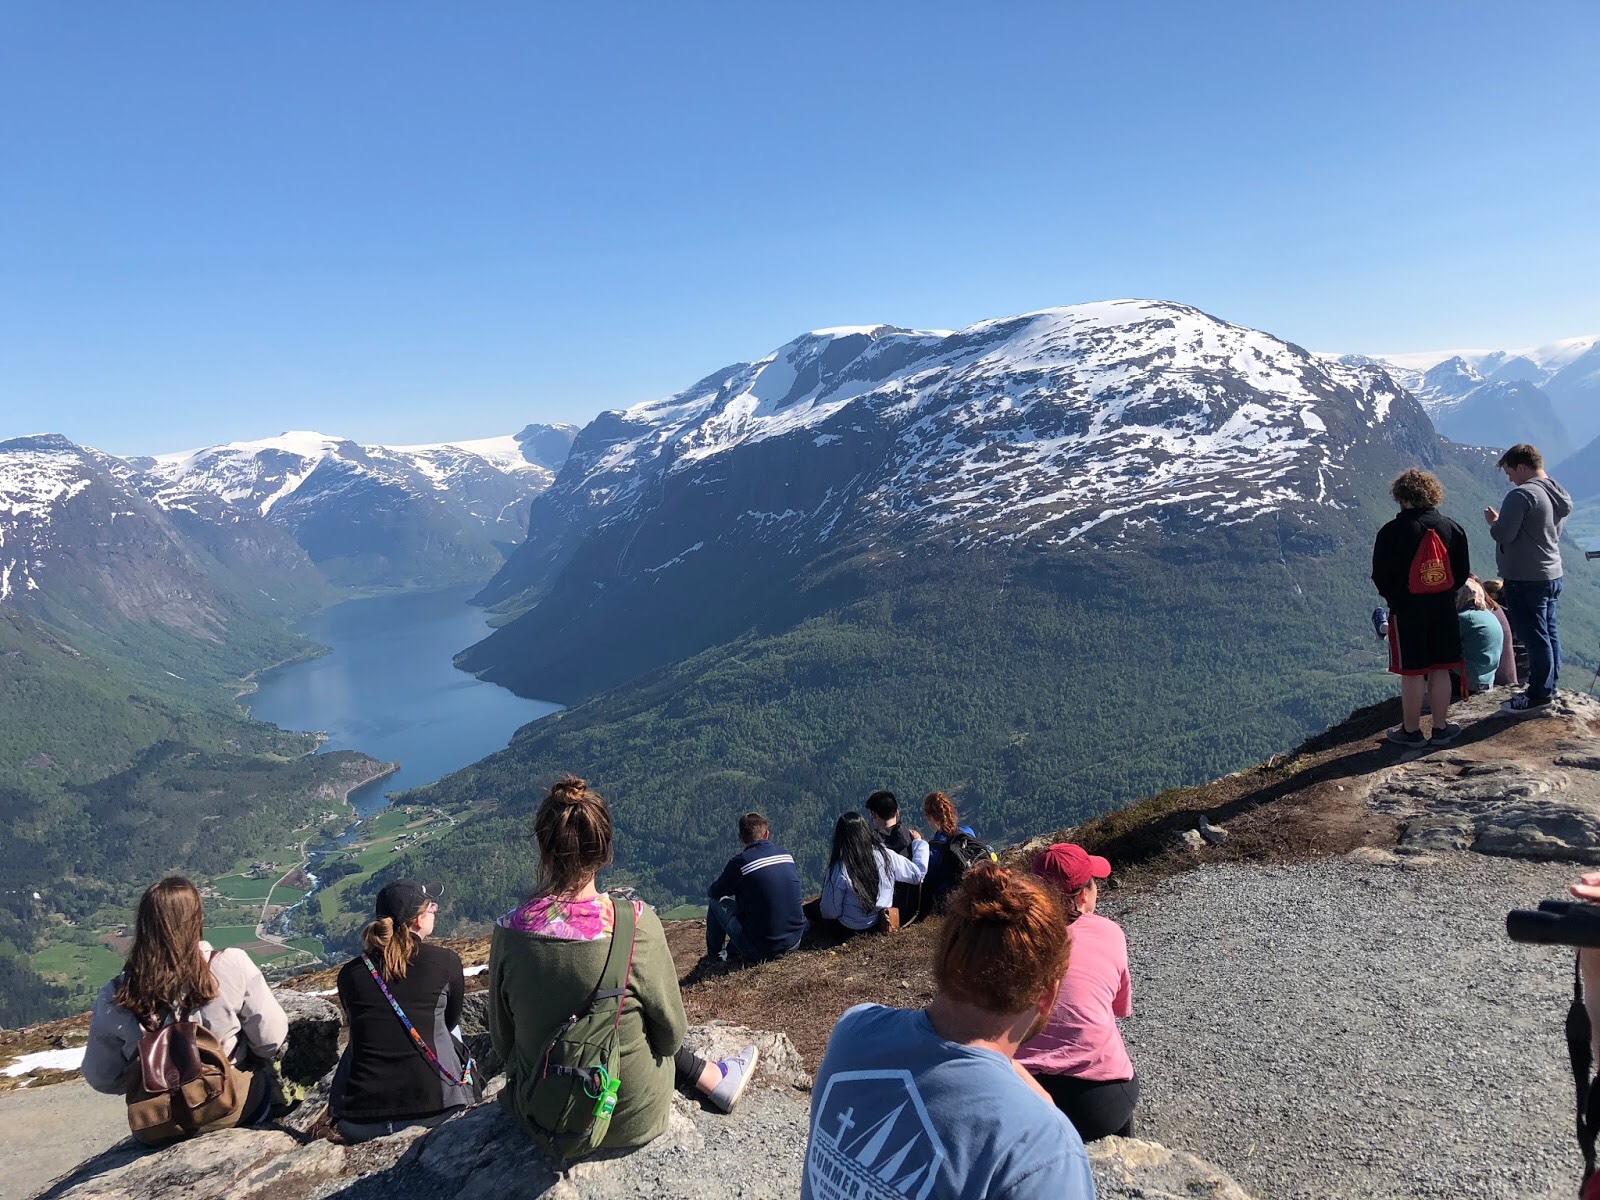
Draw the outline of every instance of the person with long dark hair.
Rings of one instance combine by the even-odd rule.
[[[893,926],[890,916],[896,883],[920,883],[926,878],[929,860],[929,845],[916,830],[910,831],[912,855],[909,859],[890,850],[875,836],[871,824],[857,812],[847,812],[837,818],[821,895],[808,912],[813,921],[837,937],[847,938],[863,932],[887,930]]]
[[[337,996],[346,1014],[349,1038],[331,1086],[330,1109],[341,1135],[349,1142],[361,1142],[412,1126],[435,1127],[477,1099],[468,1056],[450,1031],[459,1024],[464,994],[464,974],[461,960],[452,950],[426,942],[434,929],[440,889],[404,879],[389,883],[377,894],[374,919],[361,932],[362,953],[342,966],[337,979]]]
[[[537,1141],[552,1135],[538,1123],[539,1090],[551,1037],[574,1014],[587,1010],[609,963],[614,931],[622,920],[632,935],[615,940],[632,946],[632,955],[616,1010],[619,1088],[601,1146],[608,1148],[644,1145],[666,1130],[676,1078],[726,1112],[736,1104],[756,1065],[757,1047],[749,1046],[732,1058],[708,1063],[683,1046],[687,1023],[675,967],[660,920],[644,902],[596,888],[598,870],[613,862],[613,822],[606,801],[581,779],[569,776],[556,783],[539,808],[533,825],[540,855],[540,882],[532,898],[499,918],[491,941],[488,1026],[494,1048],[506,1063],[507,1080],[499,1101]]]
[[[139,901],[133,937],[122,972],[103,987],[95,1002],[81,1073],[96,1091],[131,1096],[139,1080],[139,1044],[145,1034],[178,1019],[194,1021],[210,1032],[240,1075],[238,1108],[193,1133],[264,1122],[271,1113],[270,1068],[286,1046],[289,1021],[258,967],[243,949],[214,950],[204,939],[203,900],[192,882],[179,876],[169,876],[148,888]]]

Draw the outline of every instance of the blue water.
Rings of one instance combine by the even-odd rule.
[[[407,593],[344,602],[299,625],[297,631],[332,650],[326,656],[275,670],[262,678],[258,691],[245,699],[254,717],[292,730],[321,731],[329,735],[323,750],[356,750],[400,765],[399,771],[359,790],[350,798],[362,820],[385,808],[387,793],[422,786],[505,747],[515,729],[561,708],[552,702],[524,699],[453,667],[453,656],[489,633],[486,611],[466,603],[476,588]]]

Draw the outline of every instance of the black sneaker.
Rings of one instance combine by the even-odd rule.
[[[1501,711],[1511,713],[1522,713],[1539,710],[1552,705],[1553,696],[1537,697],[1521,692],[1502,704]]]
[[[1406,747],[1422,747],[1427,745],[1427,737],[1420,728],[1415,731],[1406,731],[1403,726],[1389,729],[1386,736],[1391,743]]]
[[[1445,746],[1451,743],[1461,736],[1464,728],[1458,723],[1449,723],[1441,727],[1435,728],[1429,740],[1429,745],[1435,747]]]

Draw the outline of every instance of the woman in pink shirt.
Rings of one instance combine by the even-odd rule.
[[[1132,1014],[1132,993],[1124,934],[1116,923],[1095,913],[1099,880],[1110,876],[1110,862],[1073,844],[1063,843],[1048,847],[1033,859],[1032,874],[1057,886],[1066,898],[1071,953],[1052,1015],[1043,1032],[1023,1046],[1016,1060],[1030,1071],[1087,1142],[1110,1135],[1131,1136],[1140,1086],[1116,1022]]]

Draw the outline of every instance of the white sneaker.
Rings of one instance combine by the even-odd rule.
[[[750,1044],[732,1058],[720,1060],[718,1065],[723,1070],[723,1079],[707,1098],[724,1112],[731,1112],[739,1100],[754,1071],[759,1058],[759,1048]]]

